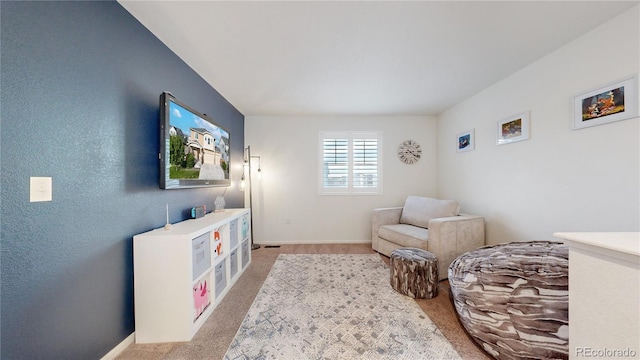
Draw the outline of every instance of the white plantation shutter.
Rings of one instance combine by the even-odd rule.
[[[376,188],[378,184],[378,138],[353,138],[353,188]]]
[[[321,171],[320,188],[320,194],[382,194],[381,156],[382,136],[380,132],[320,132],[321,153],[320,160]]]
[[[344,189],[348,187],[348,174],[349,152],[349,141],[345,138],[329,138],[323,140],[323,187],[337,189],[335,188],[340,188]]]

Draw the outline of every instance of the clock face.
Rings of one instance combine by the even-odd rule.
[[[412,164],[416,162],[420,159],[421,155],[421,148],[419,144],[412,140],[407,140],[402,143],[398,148],[398,153],[399,159],[403,162],[407,164]]]

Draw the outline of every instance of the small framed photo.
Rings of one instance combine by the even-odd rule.
[[[475,149],[475,137],[474,132],[475,128],[457,135],[457,153],[471,151]]]
[[[631,118],[638,117],[637,76],[632,76],[622,81],[605,86],[577,96],[574,99],[574,109],[573,130],[614,122]]]
[[[498,122],[497,127],[497,145],[502,145],[524,140],[529,139],[529,112],[528,111],[507,118]]]

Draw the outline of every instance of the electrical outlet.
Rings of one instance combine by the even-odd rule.
[[[30,202],[41,202],[52,201],[52,177],[30,177]]]

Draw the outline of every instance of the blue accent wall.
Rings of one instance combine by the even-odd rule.
[[[134,331],[132,236],[165,224],[165,204],[169,202],[171,223],[187,219],[189,208],[204,204],[212,210],[215,196],[222,195],[224,188],[160,190],[158,157],[159,97],[162,91],[170,91],[180,100],[210,116],[231,132],[231,166],[242,161],[245,117],[116,2],[1,1],[1,101],[0,144],[1,188],[1,354],[3,359],[99,359]],[[29,202],[29,180],[33,175],[53,178],[53,202]],[[228,188],[225,197],[228,207],[243,207],[243,194],[236,188]]]

